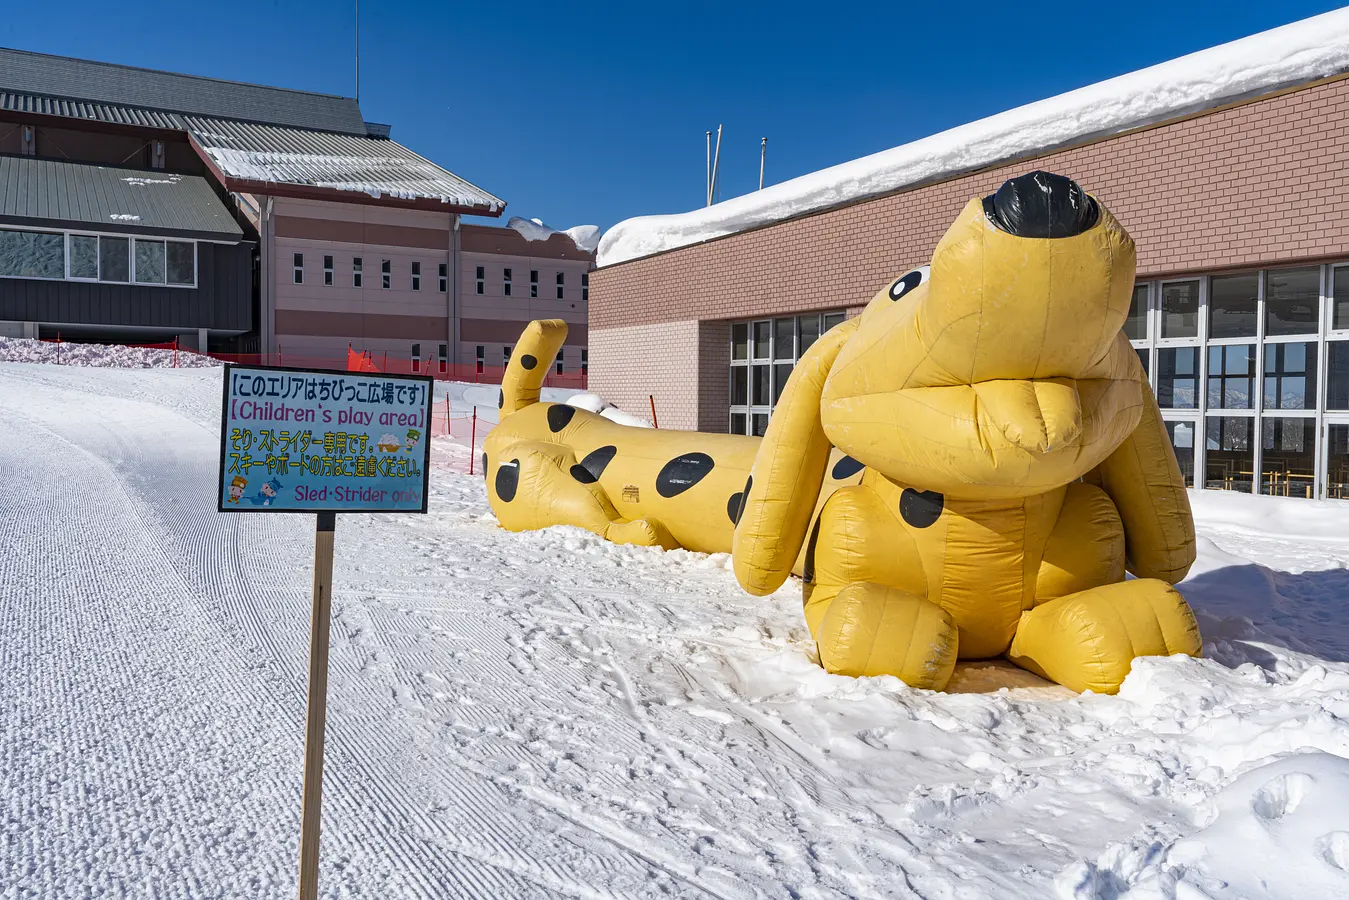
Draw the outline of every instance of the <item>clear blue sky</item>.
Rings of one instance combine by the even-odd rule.
[[[770,183],[900,144],[992,113],[1337,7],[1322,0],[1140,0],[1120,3],[1064,2],[714,3],[602,4],[424,0],[365,0],[361,10],[361,106],[367,120],[392,124],[394,138],[508,201],[507,214],[541,218],[556,228],[593,222],[605,228],[631,215],[682,211],[703,204],[706,131],[723,122],[722,198],[757,188],[759,137],[769,137],[767,179]],[[8,2],[0,22],[0,46],[345,95],[354,92],[353,3],[348,0],[234,0],[199,4],[143,0],[133,4],[64,0],[58,3]]]

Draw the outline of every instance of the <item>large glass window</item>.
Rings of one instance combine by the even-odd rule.
[[[1205,487],[1211,489],[1251,492],[1254,459],[1252,438],[1254,425],[1254,417],[1216,416],[1206,420],[1205,459]]]
[[[121,237],[101,236],[99,240],[99,280],[106,282],[128,282],[130,278],[130,239]]]
[[[1327,342],[1327,387],[1325,408],[1331,410],[1349,410],[1349,341]]]
[[[1313,497],[1315,480],[1315,443],[1316,421],[1311,417],[1267,417],[1262,420],[1262,455],[1260,493],[1309,499]]]
[[[167,283],[174,285],[194,285],[196,281],[195,262],[196,245],[192,243],[185,242],[167,241]]]
[[[1209,409],[1252,409],[1255,371],[1255,345],[1251,344],[1209,346],[1208,356],[1207,387],[1207,405]]]
[[[63,279],[65,275],[65,237],[63,233],[53,233],[11,230],[0,230],[0,276],[9,277],[51,279]]]
[[[1199,288],[1199,281],[1190,281],[1163,284],[1161,290],[1161,338],[1192,338],[1198,336]]]
[[[1192,421],[1166,421],[1164,424],[1182,474],[1186,487],[1194,487],[1195,439],[1196,424]]]
[[[730,407],[729,426],[732,433],[762,434],[772,410],[785,390],[796,363],[823,332],[845,320],[843,312],[795,316],[730,323]]]
[[[1264,353],[1263,408],[1267,410],[1283,409],[1288,410],[1314,409],[1316,401],[1317,345],[1312,342],[1266,343]]]
[[[1198,409],[1199,347],[1167,347],[1158,349],[1157,401],[1160,407],[1173,409]]]
[[[731,368],[730,389],[730,406],[745,406],[749,404],[748,393],[748,367],[742,366],[736,366]]]
[[[732,352],[731,359],[736,360],[743,360],[748,359],[748,341],[749,327],[747,323],[737,323],[732,325]]]
[[[1332,289],[1333,311],[1331,327],[1336,330],[1349,330],[1349,265],[1334,269]]]
[[[1266,273],[1265,334],[1269,336],[1312,334],[1317,334],[1320,298],[1320,267],[1271,270]]]
[[[818,338],[820,334],[820,319],[816,316],[801,316],[799,320],[799,332],[800,354],[803,355]]]
[[[795,318],[779,318],[774,321],[774,344],[773,359],[778,360],[792,360],[796,359],[794,338]]]
[[[766,360],[770,358],[771,352],[771,321],[759,321],[753,323],[754,352],[752,358]]]
[[[94,280],[98,279],[98,237],[91,235],[69,235],[69,277],[73,279],[81,279]]]
[[[1130,310],[1123,329],[1126,336],[1131,340],[1146,340],[1148,336],[1147,322],[1148,302],[1148,284],[1136,285],[1133,292]]]
[[[138,239],[135,242],[135,279],[137,283],[148,284],[163,284],[165,280],[165,247],[163,241],[150,241]]]
[[[1259,275],[1255,273],[1234,275],[1215,276],[1210,279],[1209,306],[1209,326],[1208,335],[1210,339],[1256,337]]]
[[[1349,424],[1332,424],[1327,425],[1326,462],[1326,496],[1333,499],[1349,499]]]

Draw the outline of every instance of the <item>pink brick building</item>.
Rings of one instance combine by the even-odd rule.
[[[795,359],[821,330],[854,312],[899,273],[927,262],[938,239],[968,199],[990,194],[1007,178],[1039,168],[1071,177],[1104,202],[1138,242],[1138,270],[1134,313],[1125,327],[1152,377],[1180,462],[1193,483],[1206,487],[1303,497],[1349,497],[1349,79],[1339,75],[1254,93],[1102,138],[1088,139],[780,222],[600,268],[594,273],[590,323],[592,388],[631,412],[642,412],[653,394],[662,426],[760,434]]]

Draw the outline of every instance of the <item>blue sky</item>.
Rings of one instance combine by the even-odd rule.
[[[556,228],[592,222],[606,228],[631,215],[682,211],[703,204],[706,131],[723,123],[722,199],[757,188],[760,137],[768,136],[768,184],[893,146],[999,111],[1337,7],[1339,3],[1283,0],[1089,2],[751,3],[581,4],[366,0],[361,9],[361,105],[367,119],[392,124],[394,138],[508,201],[507,214],[541,218]],[[203,4],[146,0],[131,5],[67,0],[59,4],[9,3],[0,24],[2,46],[351,96],[354,89],[353,4],[347,0],[242,0]]]

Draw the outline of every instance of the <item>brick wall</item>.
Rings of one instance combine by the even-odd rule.
[[[694,320],[589,330],[589,383],[596,392],[624,411],[650,419],[651,413],[649,396],[654,396],[658,423],[661,428],[699,429],[699,382],[700,323]],[[603,389],[593,387],[597,382],[603,385]],[[730,393],[727,385],[722,398]]]
[[[1075,178],[1108,206],[1137,242],[1140,275],[1150,276],[1349,256],[1349,80],[1342,80],[1044,156],[595,271],[589,312],[592,333],[672,321],[687,331],[692,322],[858,306],[905,269],[927,262],[936,243],[969,198],[989,194],[1006,179],[1039,167]],[[591,365],[593,389],[604,395],[620,395],[632,385],[682,377],[696,381],[695,359],[706,378],[719,377],[710,353],[627,358],[630,366],[617,365],[595,339]],[[716,409],[685,413],[682,421],[710,423],[725,416],[724,390]],[[701,402],[712,403],[714,391],[709,386]]]

